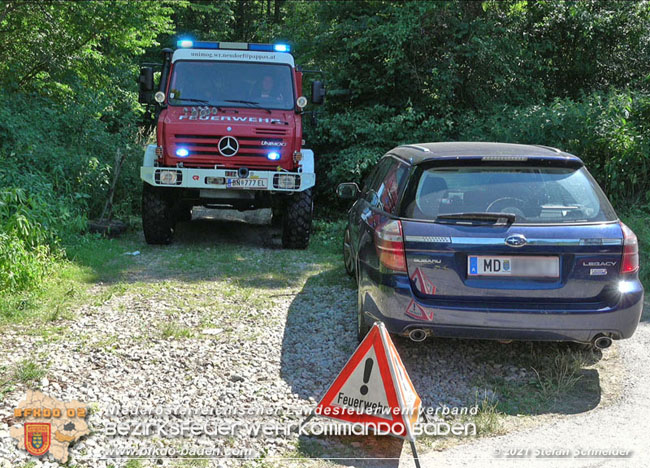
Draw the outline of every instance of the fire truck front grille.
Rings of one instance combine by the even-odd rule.
[[[267,159],[267,155],[271,150],[281,151],[282,144],[275,145],[273,144],[283,142],[279,138],[281,134],[255,137],[235,137],[239,143],[239,148],[236,154],[230,157],[224,157],[219,150],[218,145],[220,140],[224,135],[201,135],[175,134],[173,143],[175,147],[182,147],[187,149],[189,153],[184,164],[188,166],[195,165],[207,165],[214,164],[215,157],[221,160],[231,160],[233,163],[240,158],[256,158],[255,164],[274,166],[277,165],[277,161],[271,161]]]
[[[258,135],[265,136],[274,136],[276,137],[283,136],[287,135],[288,131],[287,129],[281,128],[256,128],[254,132]]]

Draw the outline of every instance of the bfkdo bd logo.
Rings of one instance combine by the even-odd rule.
[[[25,435],[24,440],[25,448],[31,455],[40,456],[44,454],[49,450],[51,442],[51,423],[25,423],[24,426]]]
[[[25,397],[14,410],[15,423],[9,429],[11,437],[17,441],[16,448],[24,448],[29,454],[39,457],[45,455],[65,464],[68,459],[68,448],[80,438],[91,433],[85,420],[88,414],[86,405],[78,401],[64,402],[48,396],[39,391],[28,390]]]

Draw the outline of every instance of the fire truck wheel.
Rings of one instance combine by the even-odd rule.
[[[180,203],[176,208],[175,218],[177,222],[187,222],[192,220],[192,211],[193,207],[184,203]]]
[[[284,209],[284,205],[281,200],[278,200],[276,196],[276,200],[273,200],[271,209],[272,211],[272,226],[277,227],[281,227],[282,223]]]
[[[172,239],[174,228],[174,222],[172,210],[173,203],[168,193],[163,189],[144,183],[143,189],[142,208],[142,220],[145,239],[148,244],[169,244]]]
[[[288,198],[285,207],[283,221],[282,244],[284,248],[295,249],[305,249],[308,247],[311,227],[313,208],[312,189],[296,193]]]

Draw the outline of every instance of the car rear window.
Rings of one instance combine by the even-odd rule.
[[[515,215],[515,223],[543,224],[560,223],[601,222],[617,220],[616,214],[600,188],[585,168],[531,167],[434,167],[417,171],[406,192],[402,207],[403,217],[433,220],[439,215],[457,213],[511,213]]]

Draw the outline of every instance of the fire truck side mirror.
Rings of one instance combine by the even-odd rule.
[[[154,82],[153,68],[149,67],[143,67],[140,69],[140,73],[138,81],[139,85],[139,96],[138,101],[141,103],[151,103],[153,98]]]
[[[325,101],[326,90],[322,82],[318,80],[312,82],[312,93],[311,100],[313,104],[321,104]]]

